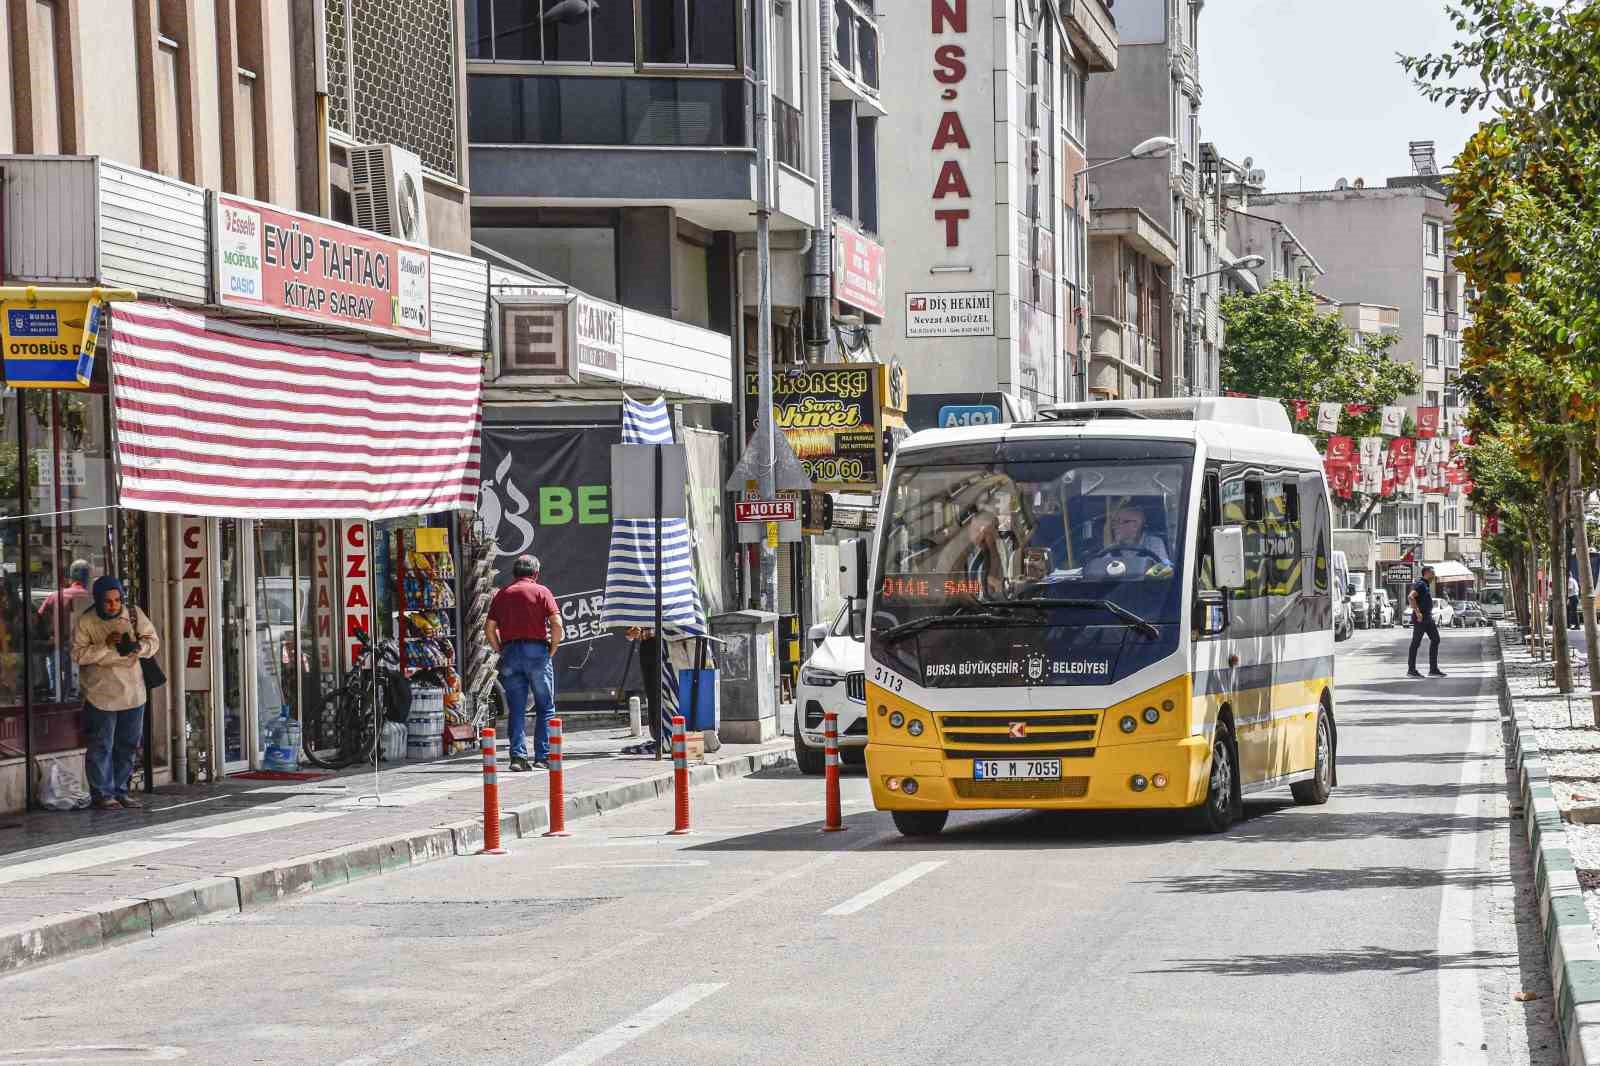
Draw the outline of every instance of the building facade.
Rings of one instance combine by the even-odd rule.
[[[1460,372],[1460,337],[1468,322],[1470,293],[1453,264],[1450,248],[1451,211],[1430,141],[1410,144],[1414,173],[1369,186],[1362,178],[1338,181],[1333,189],[1259,194],[1251,198],[1251,211],[1283,223],[1316,250],[1316,259],[1326,271],[1321,286],[1340,301],[1346,323],[1365,332],[1397,332],[1400,338],[1390,356],[1415,366],[1421,377],[1420,393],[1405,400],[1413,414],[1418,407],[1439,408],[1442,428],[1456,430],[1463,409],[1456,382]],[[1385,560],[1397,559],[1410,550],[1420,562],[1454,560],[1481,567],[1481,522],[1454,485],[1446,494],[1385,505],[1373,516]]]
[[[470,256],[464,60],[457,0],[224,0],[15,1],[0,22],[0,159],[6,284],[134,289],[139,299],[104,332],[86,389],[5,388],[0,400],[0,811],[25,807],[49,763],[62,762],[82,776],[82,697],[67,647],[94,578],[115,574],[160,630],[169,685],[156,691],[147,721],[147,780],[208,780],[262,764],[269,726],[287,714],[313,736],[326,696],[338,686],[357,648],[350,627],[383,622],[357,578],[381,560],[364,524],[321,510],[274,517],[266,476],[240,461],[216,480],[235,442],[211,438],[189,455],[182,444],[137,441],[137,419],[153,417],[191,441],[203,441],[199,406],[128,396],[110,382],[143,322],[176,323],[237,359],[318,360],[405,361],[474,379],[485,345],[488,269]],[[346,453],[323,457],[331,475],[377,484],[396,475],[355,469],[355,430]],[[472,440],[441,423],[433,431],[467,451]],[[347,416],[322,409],[319,417],[353,427]],[[284,424],[285,439],[309,428]],[[448,514],[416,521],[450,525]],[[171,341],[138,342],[168,352]]]
[[[1085,165],[1089,84],[1118,65],[1118,29],[1108,5],[1096,0],[1059,5],[1041,1],[986,6],[967,0],[920,0],[886,13],[895,45],[884,54],[884,103],[896,119],[879,134],[882,158],[894,161],[895,192],[880,205],[884,231],[893,249],[882,347],[898,356],[910,373],[914,397],[948,399],[951,404],[988,396],[1019,412],[1080,395],[1089,332],[1087,214],[1080,175]]]
[[[1141,375],[1143,395],[1215,394],[1222,327],[1217,312],[1224,237],[1222,217],[1222,160],[1201,138],[1199,113],[1203,98],[1198,59],[1198,32],[1203,3],[1186,0],[1123,0],[1115,9],[1121,41],[1117,71],[1091,84],[1088,96],[1088,135],[1091,163],[1108,163],[1090,177],[1089,194],[1094,211],[1138,210],[1156,224],[1174,248],[1173,262],[1152,264],[1166,292],[1162,313],[1171,319],[1168,335],[1174,339],[1159,364],[1143,368],[1160,377],[1158,384]],[[1121,232],[1105,231],[1098,239],[1109,246],[1097,259],[1110,266],[1126,261]],[[1171,151],[1138,159],[1121,159],[1141,143],[1160,136],[1173,140]],[[1094,354],[1107,367],[1128,364],[1127,351],[1112,348]],[[1109,328],[1100,335],[1112,345],[1117,333]]]

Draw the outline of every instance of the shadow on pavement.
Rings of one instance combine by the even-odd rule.
[[[1222,976],[1256,977],[1282,975],[1319,974],[1333,975],[1364,972],[1424,973],[1444,969],[1474,969],[1488,965],[1501,965],[1511,961],[1511,956],[1495,952],[1479,951],[1451,954],[1369,946],[1355,949],[1289,954],[1246,955],[1213,959],[1179,959],[1164,968],[1140,971],[1146,973],[1204,973]]]
[[[1341,751],[1338,756],[1338,766],[1369,764],[1456,764],[1491,760],[1500,761],[1500,757],[1490,752],[1423,752],[1359,755],[1350,755]]]
[[[1417,714],[1391,715],[1369,712],[1360,713],[1346,709],[1338,718],[1339,725],[1358,724],[1363,726],[1378,727],[1401,725],[1420,725],[1425,726],[1459,724],[1470,724],[1484,719],[1480,716],[1448,714],[1424,715]]]
[[[1479,870],[1460,870],[1450,871],[1410,867],[1385,866],[1381,867],[1278,869],[1224,869],[1197,875],[1168,877],[1133,883],[1152,886],[1165,893],[1196,893],[1321,892],[1366,889],[1432,889],[1448,886],[1474,889],[1508,881],[1506,877]]]
[[[1503,789],[1499,784],[1484,782],[1464,787],[1459,783],[1433,783],[1371,782],[1362,784],[1340,784],[1334,794],[1339,797],[1363,797],[1387,799],[1423,799],[1427,798],[1452,799],[1462,794],[1475,795],[1487,795],[1501,793]]]

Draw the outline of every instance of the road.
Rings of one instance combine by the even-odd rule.
[[[820,785],[787,769],[697,792],[694,836],[670,838],[671,808],[660,802],[577,823],[570,839],[513,841],[509,855],[441,862],[253,913],[208,921],[135,946],[22,974],[0,984],[8,1022],[0,1062],[395,1063],[1111,1063],[1558,1063],[1537,929],[1513,915],[1528,878],[1508,812],[1487,634],[1447,632],[1444,679],[1405,681],[1403,632],[1362,633],[1339,647],[1340,785],[1326,808],[1301,808],[1276,792],[1247,801],[1248,819],[1223,837],[1190,837],[1167,817],[965,813],[938,840],[907,842],[871,807],[860,772],[845,781],[847,833],[819,833]]]

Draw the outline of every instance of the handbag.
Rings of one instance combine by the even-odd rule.
[[[159,661],[153,657],[146,658],[141,657],[139,661],[145,686],[147,693],[165,685],[168,679]],[[142,618],[148,621],[147,617],[135,607],[135,620]]]

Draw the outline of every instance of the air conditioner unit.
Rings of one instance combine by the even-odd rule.
[[[349,148],[349,157],[353,214],[356,225],[408,242],[423,245],[429,244],[425,207],[422,161],[415,153],[392,144],[375,144]]]

